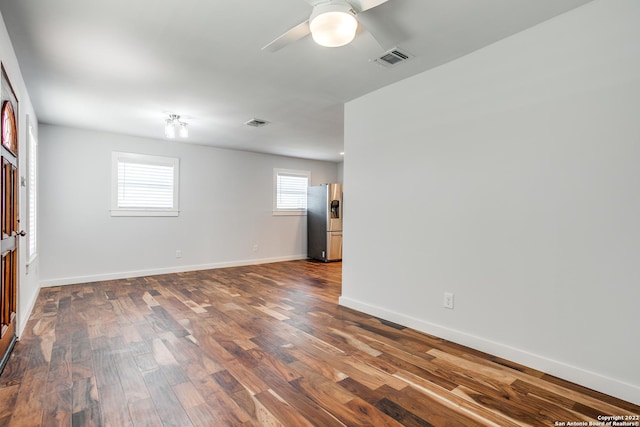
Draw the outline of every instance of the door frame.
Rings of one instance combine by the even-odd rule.
[[[2,170],[2,227],[0,239],[0,253],[2,261],[2,271],[0,279],[2,282],[0,298],[2,320],[8,322],[0,325],[0,374],[4,368],[9,358],[17,339],[18,307],[20,271],[20,236],[25,234],[20,230],[20,186],[19,135],[21,130],[18,99],[9,79],[3,63],[0,66],[1,77],[0,84],[0,109],[2,113],[0,127]]]

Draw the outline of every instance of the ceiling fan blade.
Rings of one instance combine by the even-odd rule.
[[[274,52],[310,34],[309,23],[308,21],[305,21],[291,29],[268,44],[262,48],[263,51]]]
[[[406,39],[406,34],[399,28],[395,28],[390,22],[381,20],[367,13],[357,14],[358,21],[373,37],[382,48],[385,51],[397,46],[398,43]]]
[[[382,4],[387,2],[389,0],[346,0],[354,9],[356,13],[360,13],[378,6]]]
[[[385,51],[370,33],[361,25],[360,28],[355,39],[349,44],[359,51],[362,58],[375,58],[380,56]]]
[[[317,5],[321,3],[329,3],[330,0],[303,0],[310,5],[315,7]]]

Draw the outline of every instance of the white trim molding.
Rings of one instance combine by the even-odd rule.
[[[571,365],[501,343],[429,322],[410,316],[389,310],[347,297],[342,296],[338,299],[340,305],[390,321],[416,330],[425,333],[524,365],[543,372],[636,404],[640,404],[640,388],[632,384],[626,383],[617,379],[608,377]]]

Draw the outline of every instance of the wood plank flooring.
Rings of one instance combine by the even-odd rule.
[[[42,289],[28,325],[0,379],[0,426],[444,426],[560,425],[567,422],[596,421],[598,415],[620,416],[640,414],[640,407],[555,378],[537,371],[336,305],[341,289],[341,263],[289,262],[92,283]]]

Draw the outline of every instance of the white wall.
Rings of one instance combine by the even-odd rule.
[[[27,121],[31,123],[35,135],[37,138],[38,130],[37,118],[34,111],[23,79],[20,70],[18,62],[1,14],[0,15],[0,59],[18,99],[19,104],[17,117],[19,144],[18,150],[20,154],[19,161],[19,175],[23,177],[27,176]],[[19,336],[24,329],[39,290],[38,265],[39,259],[37,258],[27,267],[27,239],[21,238],[19,245],[19,274],[17,320],[17,335]],[[25,187],[20,187],[20,216],[24,229],[26,229],[27,207],[27,195]]]
[[[635,0],[599,0],[460,59],[357,99],[346,105],[345,144],[345,197],[349,204],[349,214],[345,219],[342,304],[528,365],[640,404],[640,160],[640,3]],[[443,292],[455,293],[455,309],[443,309]]]
[[[46,286],[159,273],[306,258],[306,216],[272,216],[273,168],[281,168],[311,171],[312,184],[332,182],[337,178],[338,164],[334,163],[219,149],[191,144],[133,137],[47,125],[40,125],[41,185],[41,282]],[[180,217],[111,217],[109,213],[111,165],[111,155],[113,151],[180,157]],[[182,258],[176,258],[176,250],[182,250]],[[258,244],[258,251],[253,251],[253,244]]]

